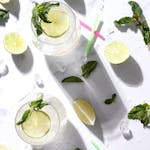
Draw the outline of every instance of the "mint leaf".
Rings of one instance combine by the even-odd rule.
[[[28,105],[31,107],[36,107],[43,102],[43,94],[42,94],[38,97],[37,98],[37,99],[33,101]]]
[[[8,19],[9,17],[9,10],[3,9],[0,8],[0,19]]]
[[[58,7],[59,5],[58,1],[57,3],[45,2],[44,2],[38,6],[38,9],[37,7],[39,17],[45,22],[48,23],[52,23],[50,22],[52,21],[48,20],[47,15],[49,11],[51,8],[52,7]]]
[[[82,82],[84,81],[79,78],[80,77],[74,76],[70,76],[68,77],[63,79],[62,82]]]
[[[21,120],[16,123],[18,125],[20,125],[26,121],[31,114],[31,110],[29,109],[25,111],[21,119]]]
[[[43,31],[40,25],[40,21],[42,20],[47,23],[52,23],[50,22],[52,21],[48,20],[47,15],[49,11],[51,8],[52,7],[58,7],[59,5],[59,3],[57,2],[44,2],[40,4],[36,3],[35,6],[32,11],[32,17],[31,21],[32,21],[34,28],[35,26],[36,33],[39,37],[43,32]]]
[[[43,101],[43,94],[41,94],[36,100],[31,102],[29,105],[32,110],[39,110],[43,108],[45,106],[49,104],[44,102]]]
[[[142,104],[138,105],[131,109],[129,113],[128,112],[128,117],[129,119],[138,120],[145,126],[147,126],[149,122],[149,120],[150,112],[149,114],[150,105],[146,103],[145,102],[142,106]]]
[[[143,16],[143,12],[141,8],[137,2],[133,1],[129,1],[129,3],[132,8],[133,16],[131,17],[124,17],[118,20],[114,21],[114,24],[117,26],[125,26],[127,24],[134,24],[136,28],[138,28],[141,32],[143,36],[144,41],[146,45],[150,46],[150,29],[144,15]]]
[[[73,150],[82,150],[80,148],[76,148]]]
[[[95,69],[97,65],[97,61],[88,61],[87,63],[81,66],[82,72],[82,76],[86,78],[90,75],[93,70],[94,72],[94,68]]]
[[[116,98],[117,95],[115,93],[111,95],[113,96],[112,97],[108,99],[107,99],[103,102],[106,104],[110,104],[114,102]]]
[[[43,101],[43,95],[42,93],[39,97],[38,96],[36,100],[31,102],[29,105],[30,109],[27,109],[22,116],[21,120],[16,123],[17,125],[21,125],[23,123],[29,118],[33,111],[38,111],[44,107],[45,106],[49,104],[44,102]]]
[[[130,1],[128,2],[132,8],[133,13],[133,17],[138,18],[143,18],[143,14],[142,10],[137,2],[133,1]]]
[[[132,24],[136,22],[136,20],[134,18],[130,17],[124,17],[122,18],[117,21],[117,20],[114,22],[116,26],[117,26],[128,24]]]

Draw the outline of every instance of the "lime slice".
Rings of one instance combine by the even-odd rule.
[[[13,32],[12,32],[8,34],[4,37],[4,45],[6,50],[12,54],[20,54],[26,51],[27,49],[27,44],[25,40],[17,33]]]
[[[130,55],[130,51],[128,46],[123,42],[119,41],[114,41],[112,42],[108,45],[106,47],[104,51],[104,54],[106,58],[110,63],[115,64],[119,64],[124,62],[128,59]]]
[[[9,148],[5,145],[0,145],[0,150],[9,150]]]
[[[41,111],[34,111],[30,114],[32,115],[22,124],[22,128],[25,133],[26,134],[31,137],[34,138],[38,138],[42,137],[48,133],[50,129],[50,119],[49,117],[45,112]]]
[[[53,23],[45,23],[45,22],[41,20],[41,27],[46,35],[50,37],[58,37],[64,34],[69,28],[69,17],[65,11],[59,8],[55,8],[51,9],[48,13],[48,19]]]
[[[9,2],[11,0],[0,0],[0,3],[3,3],[4,4]]]
[[[95,112],[93,108],[86,100],[82,99],[76,99],[73,103],[73,107],[76,113],[82,122],[83,122],[88,125],[93,125],[95,124],[96,116]]]

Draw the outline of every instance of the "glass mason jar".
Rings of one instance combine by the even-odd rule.
[[[37,34],[33,24],[31,22],[31,25],[33,33],[33,42],[36,48],[40,50],[45,54],[48,55],[59,56],[64,55],[66,54],[77,46],[79,42],[80,37],[79,24],[74,13],[70,7],[66,3],[58,1],[48,1],[54,3],[55,3],[59,2],[59,6],[56,8],[62,10],[68,15],[69,19],[69,26],[66,32],[61,35],[57,37],[48,36],[43,32],[39,37]],[[51,9],[53,9],[52,7]]]
[[[36,146],[40,146],[47,144],[51,142],[59,135],[60,131],[64,126],[66,123],[66,113],[64,108],[60,101],[54,97],[51,97],[51,96],[47,94],[43,94],[44,96],[43,100],[49,104],[45,106],[39,111],[42,112],[47,117],[49,121],[44,123],[44,120],[46,119],[41,119],[42,125],[49,125],[49,129],[45,132],[45,134],[42,133],[43,136],[35,137],[35,135],[31,136],[31,134],[29,135],[26,131],[28,130],[25,130],[25,126],[16,124],[22,117],[25,111],[29,109],[29,106],[30,102],[28,102],[21,106],[16,115],[15,121],[15,125],[16,131],[20,138],[25,142],[31,145]],[[39,134],[41,135],[42,134],[38,132],[40,131],[45,131],[41,125],[41,124],[39,125],[38,125],[40,129],[37,131],[36,135]],[[26,123],[26,127],[28,124],[31,132],[32,132],[32,127],[31,123]],[[31,99],[35,99],[37,97],[37,93],[35,96],[35,94],[30,96]],[[36,123],[37,122],[33,122],[34,126]],[[39,118],[38,115],[37,117]],[[29,120],[28,118],[27,121]]]

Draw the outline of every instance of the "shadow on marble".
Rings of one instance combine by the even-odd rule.
[[[85,3],[84,0],[65,0],[65,2],[77,12],[81,14],[81,15],[85,15],[86,13]]]
[[[136,87],[141,85],[143,81],[143,75],[140,67],[134,59],[134,58],[130,56],[128,60],[125,62],[121,64],[115,65],[111,65],[114,71],[119,78],[125,83],[130,86],[134,86]]]
[[[19,0],[10,0],[10,2],[5,4],[3,4],[3,6],[4,8],[9,10],[9,12],[13,15],[18,19],[19,19],[20,8],[20,4]]]
[[[2,19],[1,17],[0,22],[0,26],[5,26],[7,24],[8,20],[9,19]]]
[[[85,53],[85,48],[87,43],[87,39],[86,38],[82,36],[78,47],[67,55],[65,56],[59,57],[45,56],[45,58],[48,68],[50,72],[54,77],[62,89],[69,95],[70,99],[69,99],[71,104],[75,98],[82,98],[87,100],[88,102],[92,104],[96,112],[97,116],[96,122],[95,126],[91,127],[88,127],[94,134],[102,140],[103,140],[103,133],[108,132],[111,134],[114,129],[116,129],[117,126],[122,119],[127,113],[127,111],[121,99],[120,98],[118,93],[112,84],[112,83],[103,66],[99,57],[93,48],[90,55],[89,55],[87,59],[90,60],[97,60],[98,62],[97,68],[93,71],[89,77],[85,79],[83,77],[84,83],[61,83],[62,79],[68,76],[74,75],[77,76],[81,76],[81,65],[86,62]],[[108,98],[110,98],[113,93],[117,93],[117,97],[116,102],[108,106],[108,105],[104,104],[104,100]]]
[[[132,30],[133,32],[137,33],[138,29],[135,25],[126,25],[122,26],[116,26],[118,30],[120,30],[122,32],[127,32],[128,29]]]
[[[23,54],[17,55],[12,55],[12,60],[13,58],[14,64],[15,64],[17,69],[21,72],[23,73],[27,73],[31,71],[33,64],[33,60],[34,62],[32,52],[31,51],[29,47],[28,46],[27,52],[26,50]]]
[[[46,145],[40,148],[33,147],[33,149],[31,150],[51,150],[49,149],[54,150],[73,150],[78,147],[84,150],[86,150],[87,149],[85,145],[84,144],[84,140],[83,142],[82,138],[75,127],[73,126],[71,122],[67,121],[69,122],[67,123],[65,128],[55,140],[49,144]]]

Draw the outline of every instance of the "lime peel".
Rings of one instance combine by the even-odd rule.
[[[94,126],[93,125],[95,124],[96,116],[95,112],[91,104],[89,104],[86,100],[79,98],[81,99],[76,99],[73,103],[73,107],[77,115],[82,122],[88,125]]]

